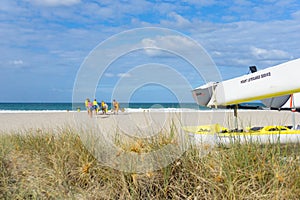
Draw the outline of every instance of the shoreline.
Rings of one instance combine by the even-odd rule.
[[[119,111],[119,113],[126,113],[145,112],[233,112],[233,109],[208,109],[202,109],[182,108],[124,108],[125,111]],[[12,114],[33,113],[69,113],[67,112],[74,113],[80,113],[87,112],[87,110],[83,110],[79,111],[75,110],[0,110],[0,114]],[[282,111],[266,109],[238,109],[238,112],[247,112],[268,111],[287,112],[291,112],[288,110],[282,110]],[[109,110],[108,113],[111,113],[111,110]]]

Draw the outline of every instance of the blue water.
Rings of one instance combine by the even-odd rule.
[[[77,108],[81,108],[79,109],[84,110],[86,109],[84,103],[78,103],[74,104],[70,103],[0,103],[0,110],[14,111],[18,110],[25,111],[45,111],[50,110],[48,111],[61,110],[77,110]],[[176,103],[128,103],[120,103],[120,108],[144,109],[153,108],[181,108],[200,109],[204,109],[206,108],[199,107],[197,104],[193,103],[180,103],[182,104]],[[107,103],[109,107],[109,109],[111,108],[111,104]]]
[[[0,110],[13,110],[11,111],[20,110],[24,111],[35,110],[72,110],[72,103],[0,103]]]
[[[77,110],[79,107],[81,111],[86,109],[84,103],[78,103],[74,104],[70,103],[0,103],[0,112],[1,110],[10,111],[18,111],[16,110],[25,111],[53,111],[57,110],[61,111],[72,110]],[[199,106],[195,103],[120,103],[120,108],[142,109],[157,108],[186,108],[200,110],[206,110],[210,108],[208,108]],[[243,104],[239,104],[245,106],[251,109],[255,109],[263,107],[263,104],[259,103],[247,103]],[[109,107],[109,109],[111,108],[111,104],[107,103]]]

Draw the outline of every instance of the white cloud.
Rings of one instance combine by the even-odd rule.
[[[189,20],[174,12],[172,12],[168,15],[172,18],[174,18],[175,22],[173,22],[177,24],[177,26],[182,27],[190,27],[192,25],[190,21]]]
[[[277,60],[285,59],[289,59],[291,58],[291,54],[290,56],[289,53],[286,52],[281,50],[275,49],[268,50],[266,49],[254,47],[250,47],[252,48],[250,49],[252,54],[255,58],[263,60],[270,59],[279,59]]]
[[[146,38],[142,40],[142,43],[145,49],[144,49],[146,53],[147,54],[151,56],[155,56],[160,54],[159,53],[157,50],[154,50],[158,48],[157,46],[157,42],[155,40],[148,38]]]
[[[116,76],[112,73],[105,73],[104,76],[110,78]]]
[[[177,29],[181,29],[190,28],[194,25],[186,18],[185,18],[177,13],[175,12],[171,12],[167,14],[168,18],[169,19],[164,19],[160,20],[160,24],[163,26],[172,27],[176,27]]]
[[[287,61],[291,59],[300,57],[300,49],[298,39],[299,38],[298,34],[300,26],[297,20],[276,20],[272,21],[263,22],[247,21],[242,21],[234,23],[218,24],[210,24],[214,26],[213,31],[207,32],[201,32],[202,27],[195,28],[192,32],[191,37],[197,40],[208,52],[212,57],[218,66],[225,71],[227,67],[234,67],[237,69],[242,69],[246,66],[255,65],[259,66],[261,69],[267,67]],[[238,72],[238,70],[230,73]]]
[[[4,69],[23,69],[27,68],[29,69],[27,65],[23,60],[19,59],[15,59],[15,60],[4,61],[0,62],[0,70],[1,68]]]
[[[212,54],[216,56],[222,56],[224,54],[222,52],[218,51],[212,51]]]
[[[183,1],[193,5],[202,6],[208,6],[213,5],[217,3],[216,0],[185,0]]]
[[[22,65],[24,62],[21,60],[12,60],[14,61],[9,61],[10,64],[15,65]]]
[[[297,11],[293,13],[292,12],[292,17],[298,19],[300,19],[300,10]]]
[[[131,74],[129,73],[118,73],[117,75],[118,77],[127,78],[131,77]]]
[[[158,56],[162,53],[161,52],[157,50],[161,50],[172,51],[177,50],[181,52],[185,51],[186,52],[193,51],[193,50],[196,46],[195,47],[196,44],[194,43],[186,37],[178,35],[168,35],[166,36],[160,36],[153,38],[146,38],[141,41],[145,49],[144,49],[147,54],[151,56]]]
[[[34,4],[45,6],[69,6],[80,3],[82,1],[80,0],[27,0]]]

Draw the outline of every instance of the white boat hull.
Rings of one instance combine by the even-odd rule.
[[[207,84],[197,88],[193,90],[193,95],[196,101],[199,105],[212,106],[223,106],[264,99],[277,97],[291,94],[300,92],[300,84],[299,80],[300,66],[300,59],[296,59],[276,66],[267,68],[253,73],[228,80],[219,83]],[[274,104],[279,104],[279,102],[274,102]],[[211,99],[208,101],[209,97]]]
[[[290,95],[285,95],[283,96],[275,97],[264,99],[261,100],[264,105],[269,108],[274,108],[278,109],[282,107],[290,98]]]
[[[197,146],[209,145],[213,146],[221,144],[226,144],[226,145],[234,143],[245,143],[249,142],[265,144],[288,143],[295,143],[300,142],[300,134],[269,134],[259,135],[231,136],[225,136],[219,137],[218,134],[205,135],[201,134],[190,133],[189,136],[191,143]]]
[[[300,69],[300,59],[296,59],[273,67],[267,68],[263,70],[253,73],[232,79],[225,81],[219,83],[215,89],[215,95],[213,95],[214,101],[211,102],[216,105],[225,105],[236,104],[249,101],[258,100],[296,93],[300,91],[299,77]]]
[[[192,92],[194,100],[196,101],[198,105],[205,106],[208,104],[212,97],[213,91],[216,86],[217,83],[211,82],[204,85],[202,86],[194,89]]]

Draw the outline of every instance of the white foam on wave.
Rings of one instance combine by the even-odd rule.
[[[124,112],[132,113],[139,112],[200,112],[207,111],[205,110],[199,110],[187,108],[150,108],[146,109],[142,108],[126,108],[123,110],[125,110]],[[206,110],[208,111],[210,111],[210,110]]]
[[[146,108],[148,109],[142,108],[124,108],[124,112],[128,113],[155,112],[175,112],[173,113],[180,112],[233,112],[233,110],[229,109],[214,109],[200,110],[188,108]],[[60,113],[75,112],[79,112],[75,110],[30,110],[0,110],[0,114],[3,113]],[[256,112],[261,110],[248,110],[239,109],[238,112]],[[81,112],[86,112],[85,110],[81,110]],[[120,111],[119,111],[120,113],[122,112]]]
[[[125,108],[125,112],[131,113],[138,112],[199,112],[203,113],[208,112],[208,113],[215,112],[221,112],[232,113],[235,111],[232,109],[206,109],[202,110],[200,109],[182,108],[150,108],[146,109],[142,108]],[[264,110],[259,110],[253,109],[255,110],[247,109],[238,109],[238,112],[264,112]]]
[[[135,113],[140,112],[138,113],[145,112],[210,112],[223,111],[227,111],[225,110],[216,110],[212,109],[204,110],[200,110],[188,108],[124,108],[124,112],[131,113]],[[77,112],[79,111],[72,110],[66,111],[68,110],[0,110],[0,113],[58,113],[73,112]],[[86,110],[82,110],[79,112],[86,112]],[[123,111],[119,111],[120,113]]]
[[[129,113],[133,113],[152,112],[198,112],[202,110],[189,109],[187,108],[147,108],[149,109],[141,108],[124,108],[124,112]],[[76,112],[78,111],[72,110],[69,111],[65,110],[0,110],[0,113],[61,113],[72,112]],[[83,112],[87,112],[84,110],[80,111]],[[122,112],[120,111],[119,111],[120,113]]]

